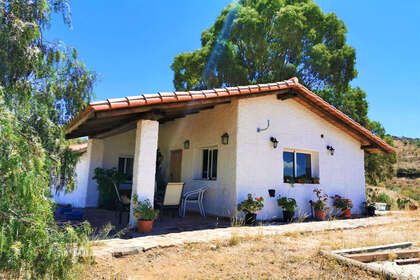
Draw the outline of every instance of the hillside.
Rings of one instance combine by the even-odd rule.
[[[402,138],[394,137],[394,144],[397,151],[397,162],[394,167],[396,172],[395,176],[390,180],[377,187],[369,186],[368,187],[379,190],[379,192],[387,194],[393,201],[393,206],[396,207],[396,201],[399,197],[412,199],[412,201],[416,200],[418,205],[420,201],[420,139],[408,138]],[[399,176],[396,176],[398,172]]]

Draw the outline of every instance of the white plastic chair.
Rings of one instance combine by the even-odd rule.
[[[208,186],[187,192],[183,195],[181,205],[180,212],[180,216],[185,217],[186,205],[188,203],[198,204],[199,209],[202,216],[206,216],[205,211],[203,204],[203,200],[205,192],[208,190]]]

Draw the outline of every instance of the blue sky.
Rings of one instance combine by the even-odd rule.
[[[211,26],[223,8],[231,2],[226,0],[162,0],[150,1],[126,0],[114,1],[92,0],[70,0],[72,13],[72,30],[65,26],[59,18],[55,17],[52,26],[47,35],[50,40],[59,39],[68,45],[76,47],[82,60],[91,69],[101,74],[95,90],[96,100],[173,90],[173,73],[170,67],[174,57],[181,52],[194,50],[200,47],[200,37],[203,30]],[[420,21],[420,1],[407,1],[403,4],[396,5],[395,1],[365,0],[315,0],[324,12],[335,12],[348,28],[347,43],[356,48],[359,77],[352,81],[352,85],[360,87],[367,92],[370,118],[381,122],[389,133],[400,136],[420,137]]]

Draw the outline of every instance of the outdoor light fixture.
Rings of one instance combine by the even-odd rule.
[[[274,137],[271,137],[270,140],[273,144],[273,148],[276,149],[279,141]]]
[[[326,147],[329,152],[330,152],[331,156],[335,155],[334,154],[335,149],[331,146],[330,145],[326,145],[328,146]]]
[[[221,141],[223,145],[228,145],[229,141],[229,135],[228,133],[224,133],[221,137]]]
[[[189,140],[185,140],[184,143],[184,149],[189,149],[190,147],[190,141]]]

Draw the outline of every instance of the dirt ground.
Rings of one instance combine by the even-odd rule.
[[[141,254],[122,258],[114,258],[110,261],[98,259],[96,264],[83,269],[80,273],[81,279],[379,279],[378,275],[347,266],[321,256],[318,252],[322,249],[332,250],[385,244],[408,241],[413,241],[420,245],[420,211],[405,213],[418,219],[412,222],[399,222],[398,218],[401,214],[395,215],[395,223],[389,225],[355,229],[351,230],[329,231],[310,233],[293,232],[267,237],[259,236],[240,238],[233,233],[229,240],[202,244],[189,244],[182,247],[176,247],[153,249]]]

